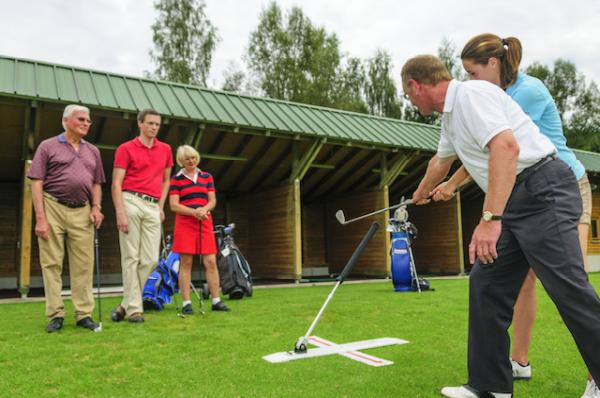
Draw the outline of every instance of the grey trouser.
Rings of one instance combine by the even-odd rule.
[[[589,282],[584,269],[577,228],[582,210],[582,204],[575,176],[565,163],[559,160],[552,160],[531,173],[528,178],[515,186],[507,204],[502,221],[502,232],[497,244],[498,258],[492,264],[482,264],[478,259],[470,274],[469,327],[468,355],[469,385],[479,391],[510,393],[513,389],[512,371],[509,356],[510,343],[508,329],[512,319],[514,305],[523,281],[531,266],[556,306],[563,320],[573,336],[580,352],[595,380],[600,380],[600,299]]]

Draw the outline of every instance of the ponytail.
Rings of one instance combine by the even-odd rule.
[[[461,53],[461,59],[467,59],[472,61],[477,64],[486,65],[491,57],[496,57],[500,63],[500,77],[501,87],[504,89],[513,84],[517,77],[519,67],[522,57],[522,47],[520,41],[515,37],[501,38],[495,34],[486,33],[471,38],[465,45]]]

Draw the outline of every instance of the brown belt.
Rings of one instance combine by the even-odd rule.
[[[158,203],[159,201],[159,199],[152,196],[137,192],[136,191],[124,190],[124,191],[142,199],[148,201],[152,203]]]
[[[66,201],[57,198],[53,196],[46,192],[44,192],[44,196],[60,204],[69,208],[80,208],[84,207],[88,205],[87,201],[82,203]]]

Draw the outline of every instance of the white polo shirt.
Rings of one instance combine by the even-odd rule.
[[[482,80],[474,80],[463,82],[452,80],[449,84],[445,99],[441,125],[441,137],[438,145],[437,156],[443,158],[458,156],[466,169],[483,191],[487,193],[488,183],[488,166],[489,152],[487,144],[496,135],[508,129],[512,130],[514,136],[520,148],[517,164],[517,174],[527,167],[531,166],[544,157],[556,152],[555,147],[548,138],[541,134],[538,128],[514,100],[496,85]]]

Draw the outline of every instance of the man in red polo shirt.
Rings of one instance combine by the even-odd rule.
[[[137,119],[140,132],[139,136],[120,145],[116,150],[112,182],[112,196],[116,212],[117,226],[119,234],[124,295],[121,304],[111,312],[111,319],[116,322],[123,320],[126,316],[130,322],[140,323],[144,322],[142,297],[143,287],[159,256],[161,223],[164,219],[164,205],[168,191],[173,160],[171,147],[156,138],[162,121],[158,112],[152,109],[146,109],[139,112]]]

